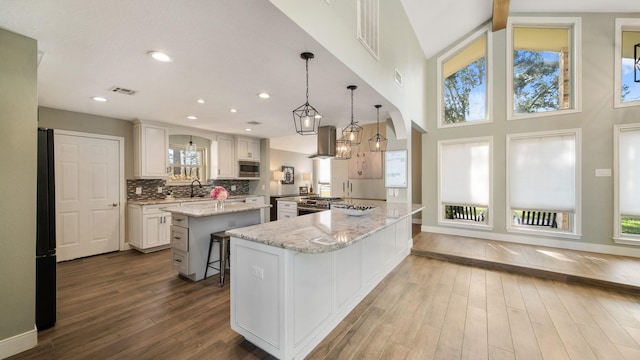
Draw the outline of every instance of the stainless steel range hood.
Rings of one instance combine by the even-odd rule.
[[[328,158],[332,158],[336,156],[336,128],[333,126],[321,126],[318,128],[317,141],[317,153],[308,158],[316,158],[321,159]]]

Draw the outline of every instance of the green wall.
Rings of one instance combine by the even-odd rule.
[[[38,126],[43,127],[56,129],[122,137],[125,139],[124,145],[125,151],[124,157],[125,161],[125,178],[129,179],[133,178],[133,123],[130,121],[113,118],[43,107],[39,107]]]
[[[0,152],[4,154],[2,161],[3,174],[0,182],[3,198],[0,204],[0,227],[2,231],[0,238],[0,252],[3,256],[0,266],[0,341],[34,330],[35,316],[35,277],[36,199],[37,99],[37,44],[35,40],[0,29],[0,123],[2,127],[0,134]]]
[[[437,128],[436,78],[437,60],[446,50],[428,60],[428,93],[427,99],[428,115],[428,133],[423,135],[422,153],[423,201],[427,208],[423,214],[423,223],[431,231],[450,233],[457,229],[437,226],[437,140],[486,136],[493,136],[493,212],[494,227],[491,233],[536,243],[549,239],[564,247],[584,248],[587,243],[591,249],[601,249],[600,245],[613,246],[613,177],[594,177],[595,168],[613,169],[613,125],[640,122],[640,107],[614,108],[614,25],[616,17],[638,17],[638,14],[561,14],[562,18],[573,16],[582,18],[582,79],[582,111],[578,113],[548,116],[537,118],[506,121],[506,29],[493,33],[493,123],[442,129]],[[506,134],[566,129],[582,128],[582,238],[578,240],[544,237],[521,237],[506,232]],[[624,253],[630,248],[620,247],[616,251]],[[482,237],[492,235],[476,231]]]

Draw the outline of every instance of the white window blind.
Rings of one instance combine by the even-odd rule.
[[[442,204],[451,205],[464,205],[488,207],[490,190],[490,148],[489,139],[480,141],[460,142],[451,143],[445,142],[440,143],[440,199]]]
[[[640,216],[640,129],[633,129],[635,130],[621,131],[619,135],[619,193],[620,215]]]
[[[318,182],[321,183],[329,183],[331,182],[330,159],[320,159],[318,163]]]
[[[518,137],[511,137],[508,148],[510,205],[512,209],[557,211],[564,212],[575,212],[576,202],[576,133],[571,134]]]

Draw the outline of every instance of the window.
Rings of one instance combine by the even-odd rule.
[[[571,130],[507,135],[507,227],[508,231],[551,233],[558,236],[577,238],[581,229],[580,224],[580,129]]]
[[[318,159],[318,184],[319,182],[318,191],[318,195],[327,197],[331,196],[331,159]]]
[[[439,127],[456,126],[468,124],[489,123],[491,84],[489,70],[490,62],[487,49],[491,48],[491,39],[488,27],[484,27],[438,59],[438,73],[439,85],[438,90],[439,112]]]
[[[482,226],[491,227],[492,223],[490,215],[491,183],[491,162],[492,138],[471,138],[467,139],[438,141],[439,177],[439,222],[443,223],[470,226]]]
[[[634,53],[635,45],[640,43],[640,19],[622,19],[618,18],[615,24],[616,29],[615,38],[615,43],[616,47],[615,52],[615,99],[615,107],[637,106],[640,105],[640,83],[635,82],[634,76],[636,63],[635,64]],[[640,56],[640,53],[635,55]]]
[[[640,124],[635,124],[631,125],[619,125],[614,127],[615,149],[615,181],[614,185],[615,199],[614,237],[616,242],[623,243],[640,244]]]
[[[553,112],[580,112],[580,47],[581,20],[577,18],[521,18],[515,17],[508,20],[507,49],[508,78],[507,82],[508,120],[549,115]]]
[[[207,181],[205,165],[206,160],[206,149],[198,147],[195,151],[187,151],[186,146],[171,144],[168,150],[168,173],[169,177],[168,181],[172,183],[189,183],[196,179],[202,182]]]

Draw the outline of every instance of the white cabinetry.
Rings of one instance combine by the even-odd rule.
[[[235,170],[236,159],[235,154],[235,141],[233,136],[220,135],[217,140],[218,154],[218,174],[217,178],[233,178],[237,177]]]
[[[164,204],[160,205],[128,205],[129,215],[129,227],[128,236],[129,244],[136,249],[144,253],[164,249],[169,247],[170,241],[169,237],[171,221],[171,213],[160,210],[165,207],[174,205],[176,204]]]
[[[247,197],[245,200],[246,203],[263,204],[265,203],[264,197],[260,196],[257,196],[253,197]],[[265,220],[264,219],[264,209],[260,209],[260,216],[261,222],[262,224]]]
[[[167,177],[168,139],[168,129],[164,127],[137,121],[133,126],[134,134],[134,177],[139,178],[163,178]]]
[[[258,139],[239,137],[236,138],[237,146],[237,160],[244,160],[260,162],[260,143]]]
[[[278,201],[277,204],[278,213],[277,215],[277,219],[280,220],[297,216],[297,203],[293,201]]]
[[[382,228],[348,246],[332,251],[321,253],[303,253],[235,237],[231,237],[231,259],[232,269],[230,317],[232,329],[257,346],[279,359],[302,359],[306,357],[399,263],[409,255],[411,242],[409,216]]]

